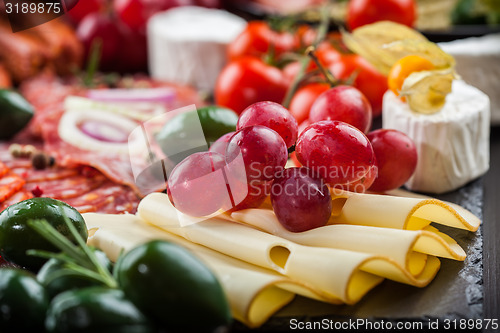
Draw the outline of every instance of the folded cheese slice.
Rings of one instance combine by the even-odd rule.
[[[340,249],[321,247],[304,246],[239,223],[215,217],[193,224],[185,223],[183,228],[180,221],[192,219],[180,213],[172,206],[167,196],[159,193],[153,193],[143,199],[138,208],[138,216],[162,229],[183,237],[188,240],[249,263],[276,271],[310,287],[327,300],[332,301],[339,299],[343,302],[350,304],[357,302],[367,291],[380,282],[376,277],[386,277],[396,281],[422,287],[428,284],[436,274],[440,266],[439,260],[433,256],[427,256],[425,265],[420,269],[414,269],[418,274],[414,274],[394,260],[386,256]]]
[[[388,257],[395,261],[415,276],[419,275],[424,269],[427,259],[427,254],[456,260],[464,260],[466,256],[465,252],[453,239],[431,227],[427,230],[404,230],[344,224],[330,225],[298,233],[288,231],[281,225],[273,211],[269,209],[249,209],[234,212],[230,215],[236,221],[247,224],[272,234],[306,246],[325,247],[334,248],[366,253]]]
[[[295,294],[278,286],[288,287],[301,294],[311,296],[313,292],[277,273],[257,267],[221,254],[199,245],[194,244],[172,234],[166,232],[147,224],[135,215],[118,215],[87,213],[83,215],[89,231],[89,244],[103,250],[112,261],[116,261],[121,253],[154,239],[160,239],[174,242],[189,249],[211,268],[222,285],[230,304],[233,316],[250,327],[257,327],[264,323],[270,316],[293,300]]]
[[[398,229],[411,230],[420,230],[425,228],[432,222],[456,228],[472,231],[476,231],[481,223],[480,219],[465,209],[457,205],[426,197],[408,197],[387,195],[356,193],[332,190],[333,209],[332,216],[330,220],[330,224],[349,224]]]

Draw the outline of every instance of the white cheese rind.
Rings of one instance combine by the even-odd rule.
[[[186,6],[172,9],[155,15],[148,21],[147,33],[149,53],[149,69],[153,78],[184,84],[192,85],[201,90],[212,91],[219,73],[226,63],[226,52],[227,46],[246,27],[246,21],[226,11],[206,8]]]
[[[485,173],[489,167],[490,102],[488,96],[477,89],[460,80],[455,80],[453,84],[452,91],[447,97],[446,103],[441,111],[431,115],[414,113],[409,108],[407,104],[403,102],[390,91],[384,95],[383,106],[383,128],[399,130],[408,135],[415,143],[418,154],[418,162],[415,172],[405,185],[409,190],[434,193],[442,193],[454,190]]]
[[[444,51],[454,56],[456,63],[456,70],[466,82],[478,88],[487,94],[491,100],[491,121],[495,124],[500,124],[500,94],[498,94],[498,88],[500,85],[500,33],[479,37],[475,37],[457,40],[451,42],[441,43],[439,45]]]

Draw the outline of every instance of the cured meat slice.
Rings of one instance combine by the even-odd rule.
[[[29,199],[33,197],[33,195],[30,191],[23,189],[21,189],[21,190],[17,192],[10,197],[6,200],[4,202],[0,203],[0,212],[2,211],[9,206],[18,202]]]
[[[77,209],[80,213],[89,212],[100,212],[107,213],[116,212],[125,213],[123,212],[135,213],[139,200],[132,190],[124,186],[115,184],[111,182],[108,182],[100,187],[81,196],[64,200],[64,201]]]
[[[27,189],[34,189],[37,187],[41,190],[44,196],[62,200],[77,197],[83,195],[92,190],[96,189],[107,181],[105,177],[101,174],[99,174],[95,177],[90,178],[80,175],[72,176],[61,178],[49,179],[45,181],[33,182],[26,184]]]
[[[69,96],[86,96],[87,90],[75,83],[67,83],[56,78],[45,75],[24,83],[21,87],[21,91],[27,100],[32,103],[35,108],[35,115],[30,128],[33,134],[40,135],[44,142],[44,151],[55,157],[57,165],[69,168],[76,168],[82,165],[90,166],[97,169],[114,182],[132,187],[138,195],[143,195],[136,186],[129,155],[128,150],[119,152],[108,149],[100,150],[100,142],[104,145],[107,143],[98,140],[97,148],[91,149],[84,145],[80,146],[76,143],[64,141],[59,134],[59,129],[67,127],[60,126],[62,117],[69,111],[64,109],[64,100]],[[121,88],[132,88],[136,87],[149,88],[170,87],[173,92],[173,98],[167,102],[161,104],[163,111],[177,109],[181,107],[194,104],[204,105],[196,91],[190,88],[159,82],[146,78],[124,78],[115,85]],[[127,119],[138,126],[147,119],[137,119],[130,115],[124,115],[119,112],[112,112],[108,110],[102,112],[115,119],[120,118]],[[126,147],[126,141],[122,144]],[[93,110],[82,111],[89,112]]]
[[[18,175],[11,172],[7,172],[0,180],[0,203],[6,200],[21,189],[26,182]]]
[[[18,168],[20,169],[13,169],[13,171],[21,175],[25,179],[27,183],[41,182],[45,181],[49,181],[63,179],[70,177],[76,176],[80,173],[77,169],[61,168],[54,168],[42,170],[36,170],[32,168],[26,169]]]
[[[5,164],[0,161],[0,178],[4,176],[9,170],[9,169]]]

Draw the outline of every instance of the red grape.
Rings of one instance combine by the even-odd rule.
[[[346,123],[339,121],[326,120],[315,123],[307,127],[299,137],[296,147],[296,154],[297,158],[301,164],[311,169],[324,179],[328,184],[334,187],[361,192],[367,189],[373,181],[373,172],[376,176],[376,163],[375,154],[371,145],[367,137],[360,131],[356,128]]]
[[[366,134],[372,126],[372,111],[370,103],[364,95],[356,88],[349,86],[337,86],[328,90],[320,95],[313,104],[309,115],[309,119],[312,123],[323,120],[336,120],[345,122],[357,128]]]
[[[236,132],[230,132],[225,134],[215,141],[210,147],[209,151],[218,153],[224,156],[226,151],[227,145],[230,139],[235,133]]]
[[[234,170],[231,166],[231,162],[235,160],[240,156],[242,157],[247,181],[255,180],[268,181],[273,179],[276,173],[282,170],[286,164],[288,156],[288,151],[285,143],[279,134],[273,130],[263,126],[249,126],[238,130],[230,139],[228,143],[225,156],[230,172],[234,173],[236,178],[242,178],[237,175],[242,170]]]
[[[390,129],[381,129],[369,133],[367,136],[371,142],[376,156],[378,168],[378,175],[369,190],[374,191],[381,192],[397,188],[403,185],[411,176],[416,168],[418,157],[415,145],[411,139],[405,134],[399,131]]]
[[[102,42],[101,47],[100,68],[106,70],[113,66],[121,43],[121,35],[116,25],[109,16],[103,13],[91,13],[82,20],[77,29],[77,35],[85,47],[87,59],[88,57],[93,43],[98,41]]]
[[[332,209],[332,205],[331,196],[328,187],[321,178],[314,174],[312,170],[304,167],[298,168],[288,168],[275,178],[271,190],[271,202],[275,213],[280,223],[288,230],[294,232],[301,232],[326,225],[331,215]]]
[[[67,14],[73,22],[77,24],[87,16],[88,14],[98,12],[103,9],[104,5],[104,0],[65,0],[67,10]]]
[[[259,125],[265,126],[277,132],[284,140],[288,148],[294,145],[297,138],[298,129],[298,125],[296,120],[286,108],[277,103],[269,101],[264,101],[255,103],[247,107],[240,115],[237,125],[237,130],[250,126]]]
[[[194,1],[190,0],[186,1],[174,0],[114,0],[113,5],[114,9],[121,21],[132,29],[144,29],[149,18],[155,14],[162,11],[168,10],[168,9],[182,5],[194,5]]]
[[[223,156],[219,154],[210,152],[202,152],[192,154],[179,163],[172,171],[168,179],[168,191],[169,197],[173,205],[180,211],[188,215],[195,216],[206,216],[215,212],[221,208],[228,199],[229,195],[224,174],[225,160]]]
[[[248,182],[239,182],[234,180],[230,181],[229,180],[231,193],[232,202],[226,201],[222,208],[227,212],[231,212],[244,209],[259,207],[264,201],[270,192],[272,181],[259,181],[255,180]]]

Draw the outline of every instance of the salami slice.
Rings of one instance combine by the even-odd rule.
[[[81,196],[99,187],[107,181],[105,177],[101,174],[98,174],[97,176],[90,178],[81,175],[71,176],[63,178],[59,178],[49,179],[45,181],[33,182],[28,183],[26,187],[29,189],[38,187],[42,192],[44,196],[62,200]]]
[[[2,211],[9,206],[18,202],[29,199],[33,197],[33,195],[30,191],[23,189],[14,194],[6,200],[4,202],[0,203],[0,212]]]
[[[16,174],[9,171],[0,179],[0,203],[5,201],[21,189],[25,183],[25,182],[21,177]]]
[[[116,212],[125,213],[123,212],[135,213],[139,200],[138,198],[131,189],[124,186],[115,184],[111,182],[107,182],[106,184],[82,196],[77,197],[64,200],[64,201],[77,209],[80,213],[90,212],[112,213]]]
[[[0,178],[4,176],[9,170],[9,169],[5,164],[0,161]]]
[[[31,126],[33,133],[40,135],[44,142],[44,150],[56,158],[56,163],[64,167],[73,168],[83,165],[93,166],[114,182],[128,186],[134,189],[138,195],[143,195],[136,186],[128,152],[109,150],[90,149],[85,146],[77,146],[77,143],[62,139],[59,134],[59,126],[64,114],[68,112],[64,107],[64,99],[71,95],[81,96],[86,94],[86,90],[77,85],[65,83],[54,77],[45,76],[24,83],[21,87],[21,93],[35,106],[36,114]],[[190,88],[154,81],[148,78],[129,78],[119,81],[117,87],[132,87],[137,86],[154,88],[161,87],[170,87],[174,92],[174,97],[163,105],[164,110],[172,110],[192,104],[203,105],[203,102],[196,91]],[[140,125],[140,120],[129,118],[122,113],[121,117]],[[120,116],[112,112],[102,111],[112,117],[118,118]],[[42,96],[46,94],[52,96]]]

